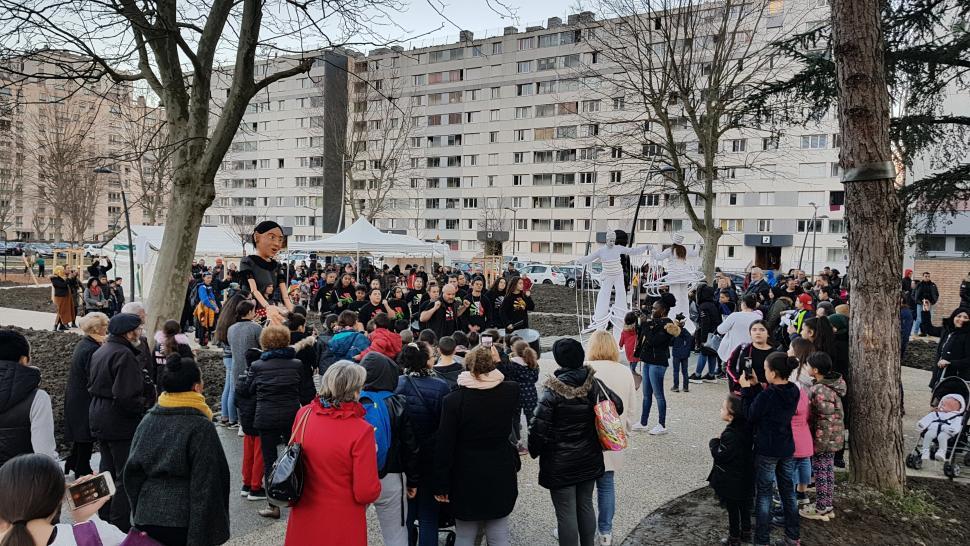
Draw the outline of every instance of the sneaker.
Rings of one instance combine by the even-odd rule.
[[[689,375],[689,382],[697,384],[699,384],[703,382],[701,377],[696,373]]]
[[[241,489],[240,494],[241,497],[248,497],[251,491],[251,489],[248,485],[244,485]]]
[[[558,541],[558,529],[557,527],[553,527],[551,531],[552,536]]]
[[[281,516],[279,507],[270,505],[267,507],[259,510],[258,513],[261,517],[276,519],[280,519]]]
[[[237,436],[240,437],[244,437],[245,435],[244,431],[242,430],[241,425],[238,429]]]
[[[707,374],[709,375],[705,375],[702,379],[702,382],[713,382],[717,380],[716,376],[712,374]]]
[[[662,435],[667,433],[667,429],[663,426],[659,424],[649,431],[649,435]]]
[[[597,544],[601,546],[612,546],[612,533],[608,533],[599,535]]]
[[[682,391],[682,392],[686,393],[690,392],[689,389],[690,388],[686,385],[685,385]]]
[[[824,521],[829,521],[830,517],[829,516],[831,509],[824,511],[818,511],[815,506],[812,505],[806,506],[799,509],[799,515],[804,518],[808,519]]]
[[[256,501],[265,500],[266,498],[265,489],[258,489],[250,492],[246,498],[250,501]]]
[[[645,432],[650,430],[648,426],[639,423],[635,423],[631,428],[632,431],[639,432]]]
[[[671,392],[677,392],[677,393],[681,392],[679,387],[676,386],[671,389]]]

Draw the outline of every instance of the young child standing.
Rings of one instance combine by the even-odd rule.
[[[810,392],[810,407],[814,446],[814,455],[812,459],[812,472],[815,477],[816,489],[816,503],[814,507],[808,506],[800,511],[801,516],[806,518],[827,521],[835,516],[833,507],[834,485],[834,455],[844,447],[844,415],[842,400],[846,392],[846,383],[839,373],[833,371],[832,359],[824,352],[815,352],[809,357],[808,362],[815,380]]]
[[[624,318],[624,327],[620,335],[619,346],[623,350],[633,372],[635,388],[639,390],[642,381],[642,377],[638,372],[638,367],[639,359],[636,354],[636,348],[638,336],[637,325],[639,315],[635,312],[628,312]]]
[[[689,392],[688,369],[688,363],[694,343],[693,337],[689,331],[684,327],[684,321],[678,321],[681,330],[679,335],[673,341],[671,348],[673,367],[673,387],[672,392],[681,392],[679,386],[681,376],[683,380],[683,392]]]
[[[754,489],[753,466],[752,437],[751,431],[744,416],[742,398],[732,393],[723,403],[720,412],[721,419],[728,423],[725,429],[718,438],[713,438],[709,444],[714,463],[708,481],[728,513],[729,525],[729,537],[721,543],[731,546],[740,545],[751,541],[751,512]]]

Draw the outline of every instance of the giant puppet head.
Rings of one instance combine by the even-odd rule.
[[[256,251],[257,255],[266,260],[270,260],[274,258],[280,250],[286,248],[286,237],[281,226],[274,221],[266,220],[255,226],[251,239]]]
[[[616,233],[613,231],[608,231],[606,234],[606,247],[611,248],[616,244]]]

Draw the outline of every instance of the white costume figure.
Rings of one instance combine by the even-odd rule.
[[[941,399],[936,409],[925,416],[917,423],[917,429],[923,431],[922,452],[922,459],[927,461],[930,457],[930,448],[933,440],[936,439],[938,443],[935,459],[944,462],[948,440],[959,435],[962,424],[962,415],[966,408],[966,404],[962,396],[955,394],[948,394]]]
[[[665,273],[662,277],[645,285],[648,293],[656,292],[660,285],[668,285],[669,291],[676,299],[676,305],[670,311],[668,317],[672,320],[676,320],[676,316],[682,313],[684,317],[684,326],[692,335],[696,328],[689,316],[689,302],[688,293],[692,286],[704,278],[702,274],[691,266],[686,258],[699,256],[699,252],[695,247],[685,248],[686,252],[684,257],[678,256],[674,251],[675,246],[661,251],[659,244],[650,254],[651,261],[658,264],[666,260]],[[683,248],[684,237],[680,234],[671,234],[671,241],[673,245]]]
[[[612,230],[606,233],[606,244],[587,256],[576,260],[577,264],[585,265],[599,260],[603,267],[599,291],[597,295],[594,312],[589,326],[581,333],[588,333],[598,329],[605,329],[608,323],[612,322],[614,336],[618,339],[623,328],[625,315],[629,311],[623,270],[620,259],[621,255],[637,255],[646,253],[648,249],[646,245],[632,249],[628,247],[615,245],[616,235]],[[611,308],[610,295],[615,290],[615,297]]]

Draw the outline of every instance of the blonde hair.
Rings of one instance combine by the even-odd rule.
[[[850,312],[850,306],[847,304],[841,304],[835,307],[835,312],[842,315],[849,316]]]
[[[280,325],[272,325],[263,329],[259,337],[260,346],[263,350],[278,349],[289,346],[291,338],[291,333],[287,327]]]
[[[337,404],[356,401],[361,390],[366,380],[366,369],[359,364],[346,360],[341,360],[328,367],[322,378],[319,393],[320,398],[332,404]]]
[[[482,345],[478,345],[473,349],[467,352],[464,361],[464,365],[467,371],[477,377],[490,372],[496,368],[496,365],[492,358],[491,347],[487,347]]]
[[[109,320],[106,314],[99,312],[94,312],[86,314],[78,320],[78,325],[83,332],[89,335],[98,332],[106,332]]]
[[[613,336],[609,333],[603,330],[597,330],[591,336],[587,350],[586,360],[590,361],[601,360],[619,362],[620,358],[619,348]]]

